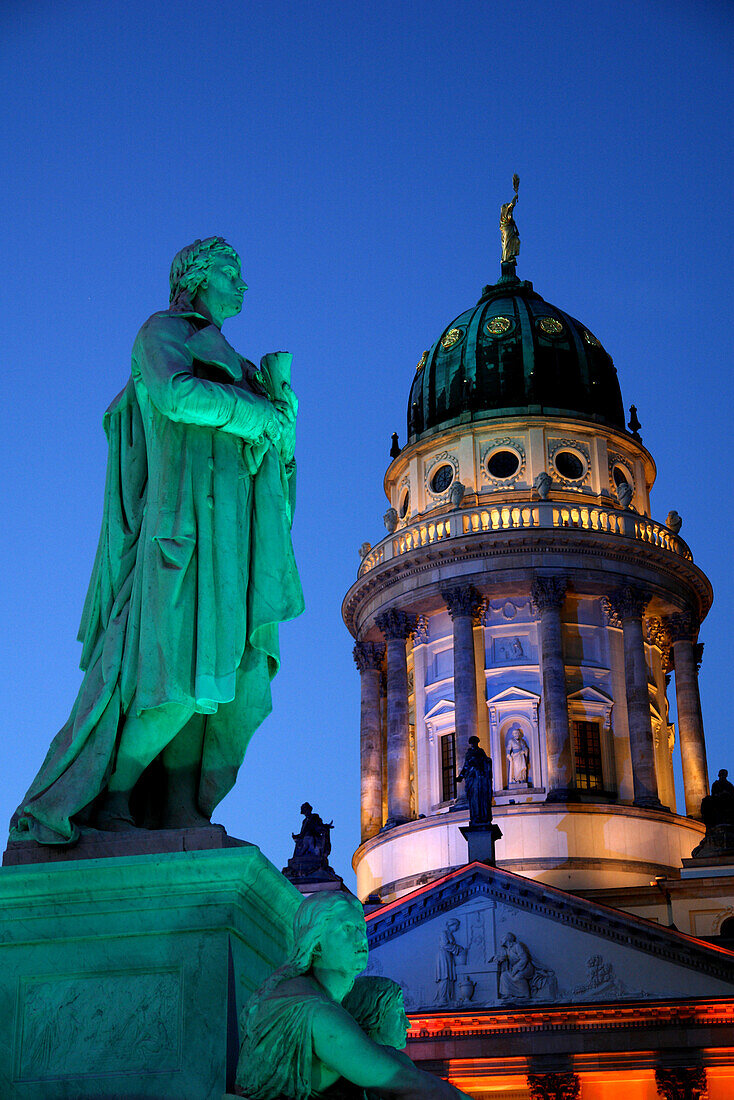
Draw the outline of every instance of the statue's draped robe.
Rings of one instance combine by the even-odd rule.
[[[104,415],[109,451],[102,529],[80,629],[84,678],[69,720],[57,736],[21,807],[11,840],[31,835],[41,843],[72,843],[110,777],[125,716],[179,702],[206,716],[198,798],[199,807],[207,816],[232,787],[251,735],[271,710],[270,681],[279,667],[278,624],[302,613],[303,599],[289,535],[296,483],[288,441],[275,448],[262,433],[271,411],[266,378],[231,348],[220,331],[197,314],[166,312],[153,315],[142,328],[133,347],[131,380]]]

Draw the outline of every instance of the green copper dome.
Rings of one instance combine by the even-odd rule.
[[[503,276],[497,284],[486,287],[477,305],[456,317],[418,364],[408,403],[408,442],[458,423],[518,415],[560,416],[593,421],[625,430],[623,404],[615,366],[595,336],[579,321],[542,299],[529,283],[514,276],[514,264],[503,264]]]

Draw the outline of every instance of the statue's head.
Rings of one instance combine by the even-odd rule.
[[[311,814],[313,808],[308,802],[304,802],[300,809],[300,814],[307,816]]]
[[[516,942],[516,937],[513,933],[509,932],[505,936],[501,942],[503,947],[508,947]]]
[[[364,911],[358,899],[350,895],[342,894],[335,895],[315,894],[308,897],[301,903],[294,919],[294,949],[290,962],[295,973],[305,973],[317,964],[357,976],[367,964],[368,952]]]
[[[170,274],[170,308],[181,312],[194,309],[209,315],[217,324],[240,312],[244,293],[247,287],[241,277],[240,259],[236,251],[221,237],[212,237],[202,240],[197,240],[179,251],[172,262]]]
[[[468,740],[469,745],[476,749],[480,743],[478,736],[471,736]]]
[[[458,930],[460,926],[460,922],[457,918],[452,918],[446,922],[446,927],[448,931],[454,932]]]
[[[728,776],[728,770],[726,769],[721,769],[718,774],[720,779],[722,780],[726,780]]]
[[[353,988],[346,996],[342,1004],[360,1027],[374,1042],[401,1050],[405,1047],[410,1023],[405,1013],[403,992],[399,984],[389,978],[365,975],[356,978]]]

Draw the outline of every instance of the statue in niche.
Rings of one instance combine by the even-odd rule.
[[[436,958],[436,982],[437,986],[435,1000],[436,1004],[449,1004],[455,1000],[457,975],[456,968],[456,958],[463,955],[466,959],[466,949],[456,942],[454,933],[460,928],[460,920],[453,918],[447,921],[444,928],[440,934],[439,946]]]
[[[633,490],[627,481],[624,481],[616,487],[616,493],[621,508],[625,510],[630,510],[633,496]]]
[[[558,991],[556,978],[554,971],[539,966],[533,959],[526,945],[519,941],[513,933],[508,932],[501,941],[502,950],[493,957],[492,961],[498,965],[498,990],[500,999],[506,1001],[524,1001],[541,997],[545,1000],[556,1000]]]
[[[241,1015],[242,1040],[236,1079],[236,1093],[254,1100],[308,1100],[312,1097],[362,1095],[360,1091],[350,1093],[349,1086],[374,1091],[378,1097],[413,1096],[433,1100],[470,1100],[466,1095],[435,1076],[421,1071],[392,1044],[405,1040],[405,1020],[395,1008],[384,1005],[376,1013],[364,1013],[378,1037],[372,1039],[350,1014],[344,1003],[368,957],[365,918],[361,904],[352,895],[317,893],[304,899],[294,919],[294,946],[286,962],[272,974],[246,1004]]]
[[[240,312],[246,288],[236,251],[219,236],[189,244],[174,257],[170,275],[170,308],[153,315],[141,328],[132,350],[132,377],[104,415],[109,454],[101,536],[81,623],[83,681],[69,720],[55,739],[12,824],[11,840],[63,846],[75,844],[84,826],[127,832],[138,828],[207,826],[215,807],[233,786],[250,738],[272,708],[270,681],[279,667],[278,624],[301,614],[304,602],[289,535],[295,500],[295,426],[298,402],[290,386],[290,355],[279,352],[264,356],[259,369],[233,349],[221,333],[222,322]]]
[[[469,744],[461,771],[457,777],[457,782],[463,781],[470,812],[469,825],[489,824],[492,822],[492,803],[493,785],[491,760],[480,746],[478,737],[473,736],[469,738]]]
[[[530,750],[521,727],[516,724],[508,732],[506,740],[506,751],[508,771],[508,785],[516,784],[528,786],[528,777]]]
[[[501,205],[500,223],[502,246],[502,262],[515,262],[520,250],[520,241],[519,232],[513,216],[513,211],[518,200],[519,176],[514,173],[513,178],[514,195],[511,201]]]

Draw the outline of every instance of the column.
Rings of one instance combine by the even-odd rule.
[[[469,738],[478,734],[476,668],[473,628],[483,604],[483,597],[472,585],[452,586],[441,593],[453,623],[453,652],[455,723],[457,761],[462,759],[468,745]]]
[[[561,613],[567,585],[566,578],[557,576],[536,576],[531,586],[531,596],[540,616],[540,637],[542,688],[547,751],[548,788],[546,802],[566,802],[578,798],[574,791],[571,745],[563,648]]]
[[[660,1068],[655,1068],[655,1081],[658,1094],[664,1100],[700,1100],[707,1095],[707,1078],[705,1066],[699,1065],[690,1067]]]
[[[382,826],[382,747],[380,713],[380,679],[385,647],[382,643],[357,642],[354,648],[354,659],[360,674],[361,688],[360,733],[361,805],[361,838],[362,842],[377,834]]]
[[[656,770],[642,619],[644,611],[651,597],[649,592],[631,586],[627,586],[610,596],[610,604],[622,623],[626,695],[634,797],[634,805],[652,808],[663,808],[659,800]]]
[[[670,616],[663,621],[671,637],[675,679],[676,701],[686,812],[692,818],[701,819],[701,801],[709,792],[704,733],[698,682],[699,648],[696,644],[698,625],[694,616],[689,613],[678,613]]]
[[[410,820],[410,762],[408,708],[408,690],[406,642],[414,627],[414,620],[404,612],[392,609],[376,616],[376,623],[386,640],[387,662],[387,748],[388,818],[387,825],[393,826]]]
[[[573,1072],[557,1072],[553,1073],[527,1074],[527,1081],[531,1100],[579,1100],[580,1094],[580,1078]]]

